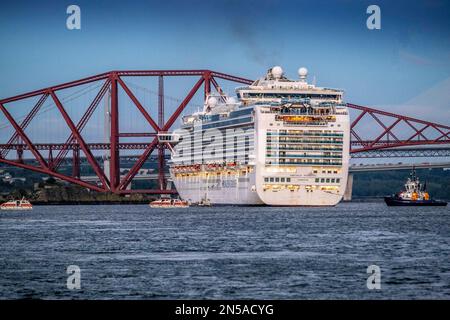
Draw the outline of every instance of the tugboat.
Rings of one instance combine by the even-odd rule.
[[[152,208],[185,208],[189,207],[189,202],[184,200],[176,199],[165,198],[161,198],[150,203],[149,206]]]
[[[33,208],[32,207],[31,203],[23,198],[20,200],[11,200],[0,205],[0,209],[3,210],[30,210]]]
[[[419,181],[419,179],[416,175],[414,166],[410,175],[405,184],[405,190],[391,196],[385,197],[383,198],[388,206],[446,206],[447,202],[440,200],[436,200],[431,198],[426,190],[426,181],[423,185]]]

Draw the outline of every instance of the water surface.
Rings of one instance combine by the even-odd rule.
[[[0,298],[87,299],[238,299],[242,298],[259,299],[387,299],[450,298],[450,208],[388,208],[382,203],[343,203],[334,208],[217,207],[178,209],[153,209],[143,205],[91,206],[36,206],[32,212],[0,212]],[[81,290],[69,290],[66,286],[66,267],[74,264],[81,268]],[[377,264],[381,269],[381,290],[368,290],[366,284],[368,265]]]

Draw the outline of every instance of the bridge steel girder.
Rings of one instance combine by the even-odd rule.
[[[172,126],[203,84],[204,95],[209,94],[212,87],[222,94],[216,79],[220,79],[245,84],[250,84],[254,81],[210,70],[135,70],[133,71],[112,71],[7,98],[0,100],[0,110],[14,130],[13,134],[5,144],[0,144],[0,163],[16,166],[25,169],[49,175],[68,182],[99,192],[112,192],[120,194],[135,193],[171,194],[176,190],[165,190],[166,180],[163,172],[159,173],[160,189],[138,190],[126,190],[136,174],[155,149],[159,151],[157,156],[159,171],[163,171],[165,164],[165,149],[173,150],[171,146],[166,143],[160,143],[156,135],[160,132],[167,132]],[[52,99],[70,130],[70,134],[65,143],[33,143],[24,131],[30,124],[48,97]],[[57,95],[59,91],[84,85],[105,81],[90,105],[76,125],[65,110],[64,102],[59,100]],[[109,142],[103,143],[88,143],[84,140],[82,131],[108,90],[111,95],[111,125]],[[158,77],[159,85],[158,122],[154,121],[144,106],[125,83],[123,77]],[[164,77],[198,77],[198,80],[168,120],[164,122],[164,96],[163,85]],[[118,92],[119,88],[123,90],[155,132],[140,133],[134,132],[120,132],[119,112],[124,112],[119,105]],[[37,102],[21,123],[17,122],[8,110],[8,104],[35,97],[39,98]],[[127,175],[121,180],[119,166],[120,150],[143,150],[141,154]],[[89,164],[101,182],[101,186],[89,183],[78,178],[80,157],[79,150],[83,151]],[[92,150],[111,150],[109,180],[101,169],[99,164],[93,155]],[[72,162],[74,167],[71,176],[63,174],[57,171],[61,164],[65,159],[71,149],[74,156]],[[128,143],[120,142],[120,138],[147,137],[151,138],[150,142]],[[26,164],[21,160],[24,150],[31,151],[34,157],[31,162],[38,165]],[[18,162],[6,158],[10,150],[16,150],[18,155]],[[39,151],[48,150],[48,162]],[[53,151],[58,151],[57,156],[53,158]]]
[[[217,81],[219,79],[250,85],[252,80],[234,76],[210,70],[198,69],[200,70],[150,70],[112,71],[38,90],[0,100],[0,109],[14,129],[13,134],[5,144],[0,144],[0,162],[49,175],[100,192],[112,192],[120,194],[134,193],[138,192],[143,193],[168,194],[176,191],[164,189],[165,181],[164,173],[159,173],[160,189],[144,190],[127,190],[129,185],[141,167],[150,157],[154,150],[158,150],[156,157],[159,169],[163,171],[165,160],[165,149],[172,151],[172,146],[158,142],[157,133],[169,131],[193,97],[202,87],[205,97],[213,88],[222,96],[223,92]],[[423,156],[448,156],[450,151],[446,149],[420,149],[415,147],[450,144],[450,126],[443,125],[354,104],[347,103],[348,108],[360,112],[351,123],[351,154],[353,158],[367,158]],[[24,131],[31,123],[43,104],[49,96],[53,99],[71,132],[65,143],[32,143]],[[65,110],[64,103],[57,98],[58,91],[104,81],[97,94],[90,104],[79,122],[75,124]],[[83,140],[83,130],[97,107],[108,91],[111,92],[111,135],[108,143],[88,143]],[[150,116],[145,106],[135,95],[125,82],[123,77],[157,77],[159,82],[158,97],[158,117],[157,122]],[[197,81],[173,113],[164,122],[164,96],[163,85],[164,77],[198,77]],[[123,90],[155,132],[120,132],[119,113],[124,111],[120,105],[117,95],[119,88]],[[78,150],[82,150],[101,182],[101,186],[88,183],[77,178],[79,168],[74,168],[73,177],[59,173],[57,169],[70,150],[74,151],[76,164],[79,160]],[[8,110],[8,104],[37,96],[38,101],[22,122],[18,123]],[[121,178],[119,168],[120,150],[142,150],[128,174]],[[356,127],[369,116],[373,123],[382,129],[381,133],[372,139],[362,139],[363,133]],[[111,150],[111,162],[108,180],[92,153],[92,150]],[[405,123],[414,133],[405,139],[399,139],[394,130]],[[24,150],[32,151],[35,165],[26,164],[21,161]],[[148,142],[121,142],[119,138],[144,137],[150,138]],[[19,162],[5,158],[10,150],[16,150],[19,157]],[[50,150],[47,162],[39,150]],[[426,131],[431,131],[435,133],[434,138],[427,137]],[[394,121],[385,123],[381,117],[388,117]],[[52,151],[58,151],[57,157],[53,158]],[[410,146],[410,150],[398,149]]]
[[[346,103],[349,109],[360,111],[355,120],[351,124],[351,153],[353,154],[361,152],[410,146],[435,145],[450,144],[450,126],[434,123],[420,119],[410,117],[354,104]],[[369,116],[376,121],[377,127],[381,127],[382,131],[378,136],[371,140],[362,140],[358,130],[357,125],[362,122]],[[405,139],[400,140],[394,132],[394,128],[398,128],[403,124],[408,125],[414,133]],[[380,116],[387,117],[393,122],[389,125],[381,120]],[[427,134],[434,134],[435,138],[427,137],[424,133],[425,130],[431,131]],[[395,138],[392,140],[388,139],[391,137]],[[419,125],[422,128],[418,129]]]
[[[412,157],[410,158],[421,157],[427,157],[425,158],[434,157],[450,157],[450,148],[409,148],[405,149],[381,149],[364,151],[351,154],[351,158],[405,158]]]

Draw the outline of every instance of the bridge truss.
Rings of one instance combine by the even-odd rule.
[[[209,70],[145,70],[143,71],[113,71],[0,100],[0,110],[4,120],[14,128],[13,133],[5,143],[0,144],[0,163],[6,164],[52,176],[100,192],[110,192],[122,194],[135,193],[148,193],[159,194],[176,192],[166,188],[166,178],[164,174],[166,149],[172,150],[170,143],[158,141],[157,134],[169,131],[196,94],[202,90],[205,97],[212,89],[223,95],[218,79],[249,85],[254,81]],[[450,144],[450,127],[354,104],[347,104],[350,110],[357,113],[351,123],[351,149],[352,157],[404,157],[414,154],[448,156],[450,148],[437,151],[430,146],[444,146]],[[47,100],[55,104],[70,133],[64,143],[34,143],[26,131]],[[82,116],[78,121],[73,120],[66,109],[65,104],[59,97],[59,93],[65,89],[79,87],[90,83],[99,83],[99,89]],[[83,131],[92,115],[106,95],[110,97],[109,108],[110,116],[109,141],[102,143],[90,143],[85,139]],[[165,122],[164,83],[167,77],[174,78],[193,77],[197,80],[171,115]],[[120,130],[119,112],[127,112],[125,106],[119,105],[118,94],[119,90],[126,95],[152,130],[147,132],[124,132]],[[147,105],[139,99],[123,78],[144,77],[157,78],[158,88],[158,101],[156,106]],[[158,189],[129,189],[128,187],[144,164],[156,150],[158,166]],[[20,122],[11,113],[12,104],[33,97],[37,100],[30,112]],[[120,154],[121,150],[139,150],[139,155],[129,171],[122,177],[120,173]],[[97,177],[100,183],[91,183],[83,180],[80,175],[81,153]],[[109,170],[102,169],[94,150],[110,150]],[[64,174],[58,170],[70,151],[72,155],[72,175]],[[141,138],[146,142],[122,142],[124,138]],[[25,151],[31,153],[33,161],[24,161],[23,156]],[[150,108],[157,108],[157,117],[156,121],[149,113]],[[417,153],[417,148],[425,146],[429,148]],[[13,150],[16,154],[15,159],[8,155]],[[373,129],[367,138],[367,128]]]

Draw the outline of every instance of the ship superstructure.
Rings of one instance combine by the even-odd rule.
[[[307,69],[299,68],[299,80],[290,80],[285,77],[281,68],[277,66],[268,70],[266,76],[245,87],[236,88],[237,98],[220,95],[211,95],[207,97],[203,110],[184,117],[182,126],[178,132],[180,138],[173,155],[170,166],[171,175],[178,192],[182,198],[195,203],[207,198],[212,204],[266,205],[293,206],[335,206],[342,198],[347,183],[349,155],[349,117],[347,108],[343,101],[343,90],[318,87],[307,82]]]

